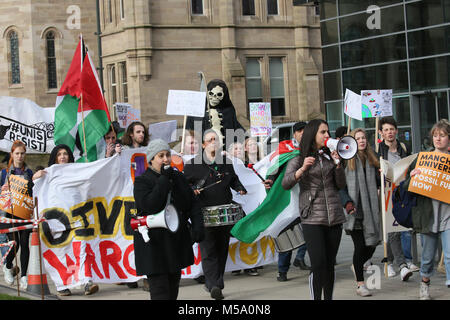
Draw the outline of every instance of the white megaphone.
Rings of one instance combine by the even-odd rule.
[[[176,209],[172,204],[168,204],[165,209],[160,212],[156,214],[152,215],[143,216],[131,219],[130,224],[132,229],[135,230],[137,229],[142,235],[145,242],[148,242],[150,239],[148,235],[148,229],[153,228],[163,228],[167,229],[173,233],[177,232],[179,225],[179,218]]]
[[[358,150],[357,143],[355,139],[351,136],[345,136],[340,139],[340,140],[329,138],[325,141],[325,146],[329,148],[331,152],[332,151],[336,150],[339,156],[343,159],[348,160],[354,157],[356,154]],[[340,161],[335,159],[336,165]]]

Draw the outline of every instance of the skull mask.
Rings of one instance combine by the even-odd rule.
[[[219,104],[220,104],[222,100],[224,97],[224,91],[222,87],[218,85],[208,91],[208,97],[210,106],[215,107]]]

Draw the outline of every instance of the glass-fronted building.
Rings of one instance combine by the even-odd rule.
[[[428,134],[433,124],[439,119],[449,117],[450,99],[450,0],[417,0],[411,1],[387,0],[320,0],[320,6],[325,109],[331,132],[348,121],[343,112],[343,101],[346,88],[359,94],[361,90],[380,89],[393,89],[393,114],[399,126],[399,138],[416,152],[430,148],[430,142]],[[352,120],[351,128],[362,127],[368,131],[370,141],[374,141],[375,119],[371,118],[362,121]]]

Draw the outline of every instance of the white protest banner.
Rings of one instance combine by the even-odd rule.
[[[387,90],[365,90],[361,91],[362,117],[364,118],[379,117],[392,116],[392,89]]]
[[[130,104],[124,103],[120,103],[116,102],[115,107],[117,119],[121,128],[125,128],[126,129],[132,122],[137,121],[141,121],[140,110],[138,109],[133,108]]]
[[[169,143],[177,141],[176,133],[177,125],[177,120],[171,120],[169,121],[162,122],[151,124],[149,124],[149,128],[148,128],[150,136],[150,141],[157,139],[161,139]]]
[[[252,137],[265,136],[271,136],[272,127],[271,112],[271,107],[270,103],[260,102],[262,103],[249,103],[250,115],[250,127]]]
[[[143,277],[136,276],[134,256],[133,233],[128,222],[135,211],[133,193],[132,170],[136,176],[144,171],[145,160],[145,148],[123,150],[119,155],[89,163],[75,163],[52,166],[46,169],[47,173],[44,177],[36,180],[33,193],[38,199],[40,217],[45,217],[47,221],[43,222],[40,229],[43,261],[47,273],[56,285],[57,290],[78,287],[91,280],[97,283],[134,282]],[[230,250],[227,265],[227,271],[245,269],[274,262],[278,258],[271,239],[266,238],[249,245],[230,241]],[[194,244],[193,251],[196,257],[194,265],[183,270],[182,277],[196,277],[202,270],[198,250]]]
[[[344,113],[350,117],[351,118],[356,119],[360,121],[362,120],[362,111],[361,96],[348,89],[346,89],[344,101],[345,105],[344,109]]]
[[[206,92],[183,90],[169,90],[168,97],[166,113],[168,115],[172,115],[200,117],[204,117],[206,98]]]
[[[230,241],[228,258],[226,263],[225,272],[230,272],[236,270],[243,270],[268,264],[278,260],[278,254],[275,248],[273,239],[269,237],[262,237],[260,240],[250,244],[241,242],[231,236]],[[193,246],[194,254],[194,264],[182,270],[182,278],[194,279],[197,278],[203,274],[200,255],[200,247],[196,242]]]
[[[384,186],[384,204],[382,205],[383,215],[384,228],[385,232],[385,239],[387,239],[387,233],[393,232],[397,232],[410,230],[402,226],[397,223],[392,213],[392,197],[394,189],[405,179],[405,175],[408,168],[410,164],[414,161],[418,154],[414,154],[400,160],[396,163],[392,164],[388,161],[380,158],[380,167],[385,177]]]
[[[43,108],[32,101],[27,99],[10,97],[0,97],[0,151],[10,152],[12,144],[15,140],[19,140],[25,143],[27,149],[27,153],[50,153],[54,146],[54,142],[53,138],[54,132],[54,116],[55,108]]]

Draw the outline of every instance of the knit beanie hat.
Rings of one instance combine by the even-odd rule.
[[[168,144],[168,143],[161,139],[155,139],[150,142],[147,148],[147,152],[146,153],[147,157],[147,161],[149,162],[153,159],[156,154],[162,151],[166,151],[164,150],[170,151],[170,147]]]

